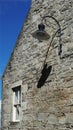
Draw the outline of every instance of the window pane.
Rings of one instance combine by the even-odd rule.
[[[19,86],[14,88],[13,89],[13,120],[15,121],[16,120],[20,120],[20,114],[21,100],[21,86]]]
[[[18,102],[18,91],[16,91],[15,94],[15,104],[19,103]]]
[[[21,103],[21,91],[19,90],[15,92],[15,104],[17,104]]]
[[[16,109],[16,120],[19,120],[19,106],[17,104]]]

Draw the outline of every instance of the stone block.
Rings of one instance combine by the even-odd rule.
[[[66,116],[66,122],[64,123],[73,123],[73,113],[68,113]]]
[[[58,124],[58,122],[59,122],[57,117],[55,115],[51,114],[48,116],[48,124]]]

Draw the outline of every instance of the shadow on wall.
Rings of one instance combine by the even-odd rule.
[[[41,74],[42,72],[42,74],[38,82],[37,87],[40,88],[45,84],[45,82],[50,74],[52,67],[52,66],[47,67],[47,63],[46,63],[43,68]]]

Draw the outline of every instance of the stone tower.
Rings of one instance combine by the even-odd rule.
[[[5,71],[2,79],[3,81],[3,88],[2,93],[3,91],[2,110],[2,130],[72,130],[73,128],[73,0],[33,0],[32,5],[30,11],[18,37],[17,41],[10,59]],[[50,36],[48,40],[37,40],[39,39],[33,37],[34,32],[38,29],[37,28],[38,24],[40,23],[43,16],[50,16],[54,18],[47,17],[44,19],[43,24],[45,24],[45,29],[46,31]],[[58,55],[58,46],[60,42],[62,45],[62,53],[60,58]],[[59,26],[57,26],[58,22],[60,26],[60,36],[59,33],[59,29],[56,34],[55,33]],[[48,51],[48,54],[47,51],[48,47],[50,47]],[[57,22],[54,20],[56,18]],[[51,42],[51,47],[50,45]]]

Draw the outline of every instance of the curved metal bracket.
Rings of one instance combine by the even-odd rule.
[[[46,21],[46,18],[50,18],[54,20],[58,27],[58,28],[52,37],[51,42],[50,40],[50,44],[47,50],[44,62],[44,66],[45,64],[49,50],[52,43],[57,33],[58,33],[59,41],[58,50],[58,54],[60,57],[61,59],[62,48],[62,44],[61,40],[62,42],[61,35],[61,27],[58,20],[52,16],[48,15],[44,16],[43,16],[41,20],[41,23],[43,23],[43,21]],[[47,23],[46,25],[48,26]]]

